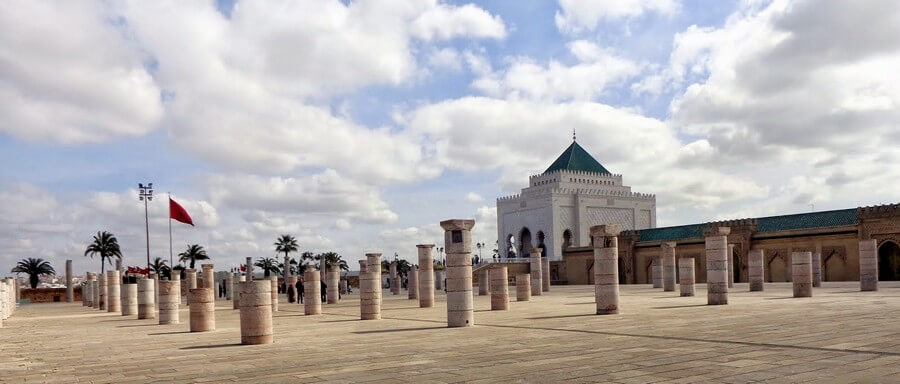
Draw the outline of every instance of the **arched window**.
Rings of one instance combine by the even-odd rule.
[[[571,230],[567,229],[563,232],[563,238],[562,249],[564,250],[572,246],[572,234]]]
[[[522,257],[528,257],[530,251],[533,249],[531,233],[527,227],[523,227],[519,235],[519,241],[518,254]]]
[[[545,236],[543,232],[544,231],[538,231],[537,234],[537,247],[541,248],[541,257],[546,257],[547,253],[547,250],[545,244]]]

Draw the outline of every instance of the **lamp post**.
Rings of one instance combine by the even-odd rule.
[[[485,243],[478,242],[477,244],[476,242],[476,247],[478,250],[479,262],[481,262],[482,258],[482,253],[481,251],[482,249],[485,245]]]
[[[147,259],[147,268],[150,269],[150,259],[149,236],[149,231],[148,208],[148,202],[152,200],[153,196],[153,183],[148,183],[146,187],[141,183],[139,183],[139,201],[143,201],[145,206],[145,224]]]

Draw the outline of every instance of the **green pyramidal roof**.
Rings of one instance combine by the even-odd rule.
[[[604,167],[576,142],[574,140],[571,145],[556,159],[544,173],[554,172],[560,170],[581,171],[607,174],[611,173]]]

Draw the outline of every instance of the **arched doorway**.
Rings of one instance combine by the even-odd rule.
[[[769,262],[767,266],[767,270],[769,271],[769,282],[783,282],[787,281],[786,263],[782,256],[776,253]]]
[[[572,246],[572,241],[571,243],[572,237],[572,232],[568,229],[566,229],[563,233],[562,251]]]
[[[893,281],[900,280],[900,247],[894,241],[885,241],[878,247],[878,261],[879,281]]]
[[[845,263],[844,258],[838,253],[832,250],[824,259],[824,281],[844,281]]]
[[[519,250],[518,254],[522,257],[529,257],[529,252],[533,249],[531,233],[527,227],[523,227],[519,235],[519,242],[520,240]]]
[[[515,246],[515,239],[513,235],[512,234],[508,234],[506,238],[505,251],[505,257],[509,258],[513,258],[517,257]]]
[[[536,235],[537,239],[537,247],[541,248],[541,257],[546,257],[547,251],[545,244],[545,236],[543,232],[542,231],[538,231]]]
[[[626,284],[626,275],[624,263],[624,261],[621,257],[617,259],[618,279],[619,284]]]

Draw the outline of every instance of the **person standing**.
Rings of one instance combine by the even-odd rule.
[[[327,291],[327,286],[324,281],[321,281],[321,301],[322,303],[326,303],[327,301],[327,294],[326,289]]]
[[[303,304],[304,290],[303,282],[302,279],[298,279],[298,281],[295,286],[297,291],[298,301],[297,299],[298,304]]]

